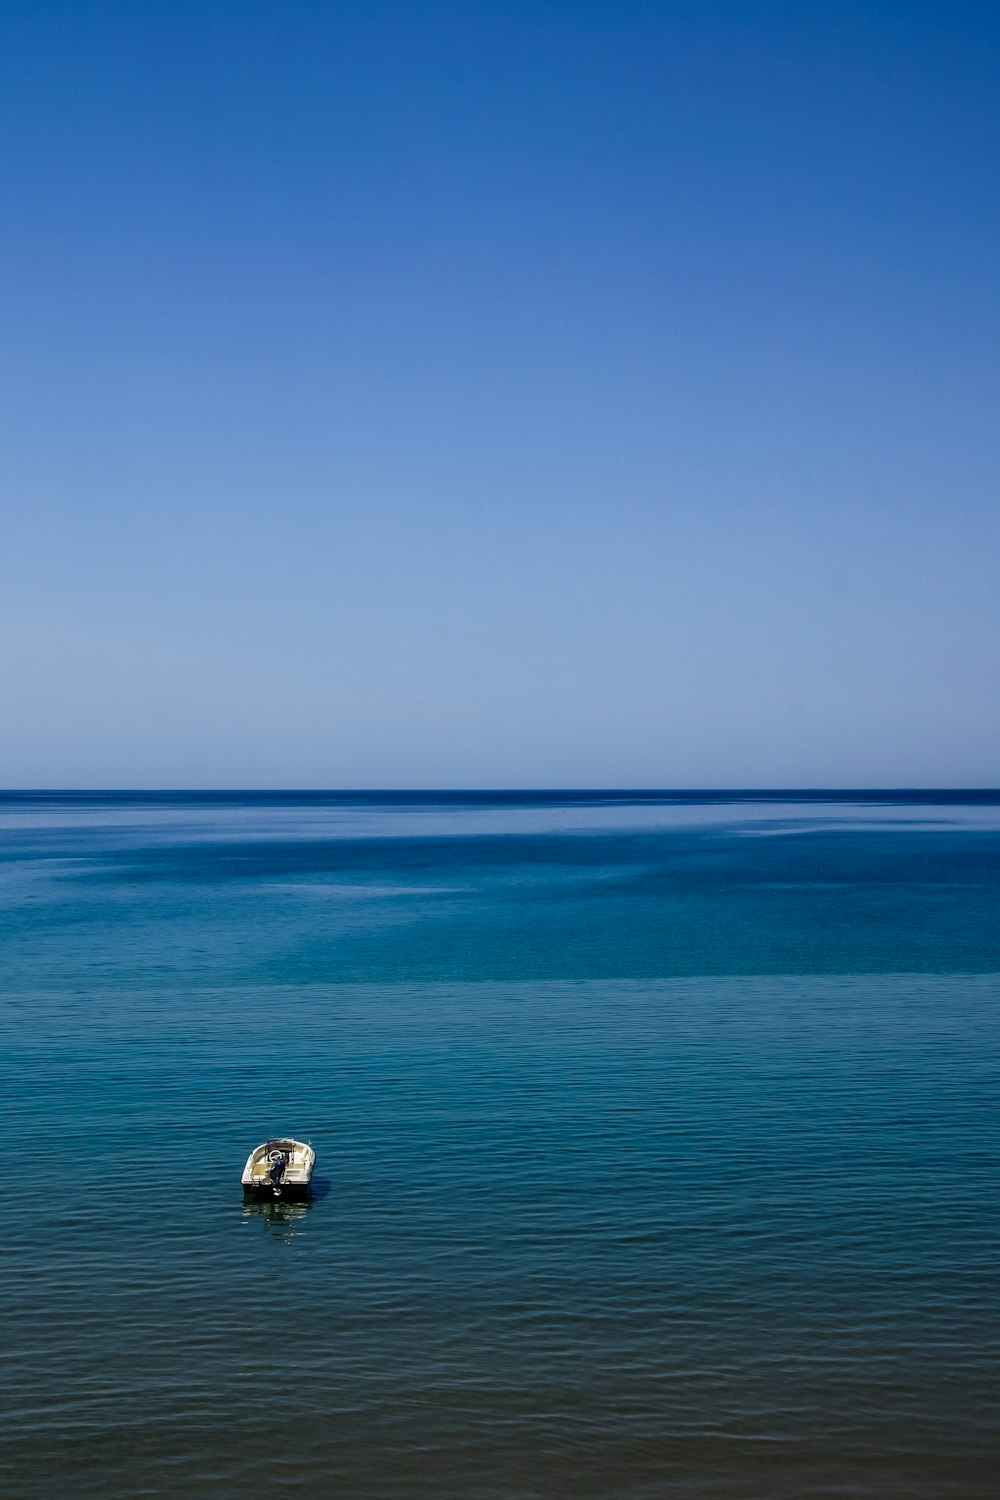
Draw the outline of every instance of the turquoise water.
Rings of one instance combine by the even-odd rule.
[[[0,800],[0,1087],[5,1102],[1,1493],[19,1497],[348,1497],[352,1500],[706,1497],[992,1497],[999,1491],[995,1393],[1000,1345],[997,1080],[1000,1075],[1000,796],[541,795],[508,797],[8,796]],[[320,1160],[312,1204],[244,1206],[237,1179],[248,1149],[269,1133],[311,1136]]]

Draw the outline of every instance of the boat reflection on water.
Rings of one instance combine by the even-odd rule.
[[[261,1219],[266,1232],[282,1239],[289,1239],[305,1226],[305,1221],[313,1206],[312,1200],[251,1199],[244,1202],[242,1211],[245,1219]]]
[[[310,1196],[306,1198],[289,1199],[285,1198],[263,1198],[245,1197],[242,1206],[243,1219],[261,1221],[264,1231],[281,1239],[289,1239],[305,1227],[308,1216],[316,1204],[326,1197],[330,1190],[330,1181],[326,1179],[314,1180]]]

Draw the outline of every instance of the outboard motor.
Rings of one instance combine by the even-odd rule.
[[[268,1176],[276,1195],[280,1189],[280,1185],[283,1179],[287,1165],[287,1157],[281,1151],[271,1151],[268,1158],[270,1164]]]

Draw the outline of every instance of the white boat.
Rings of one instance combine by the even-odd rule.
[[[316,1155],[311,1145],[289,1138],[272,1138],[255,1148],[248,1157],[241,1181],[245,1192],[264,1194],[271,1197],[306,1196],[309,1192]]]

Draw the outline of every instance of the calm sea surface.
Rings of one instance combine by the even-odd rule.
[[[0,1247],[0,1493],[12,1500],[173,1500],[660,1500],[804,1500],[815,1497],[993,1500],[1000,1491],[1000,1014],[1000,795],[544,795],[494,796],[13,796],[0,797],[0,1050],[5,1188]],[[320,1181],[311,1205],[244,1205],[238,1178],[249,1148],[272,1132],[312,1138]]]

